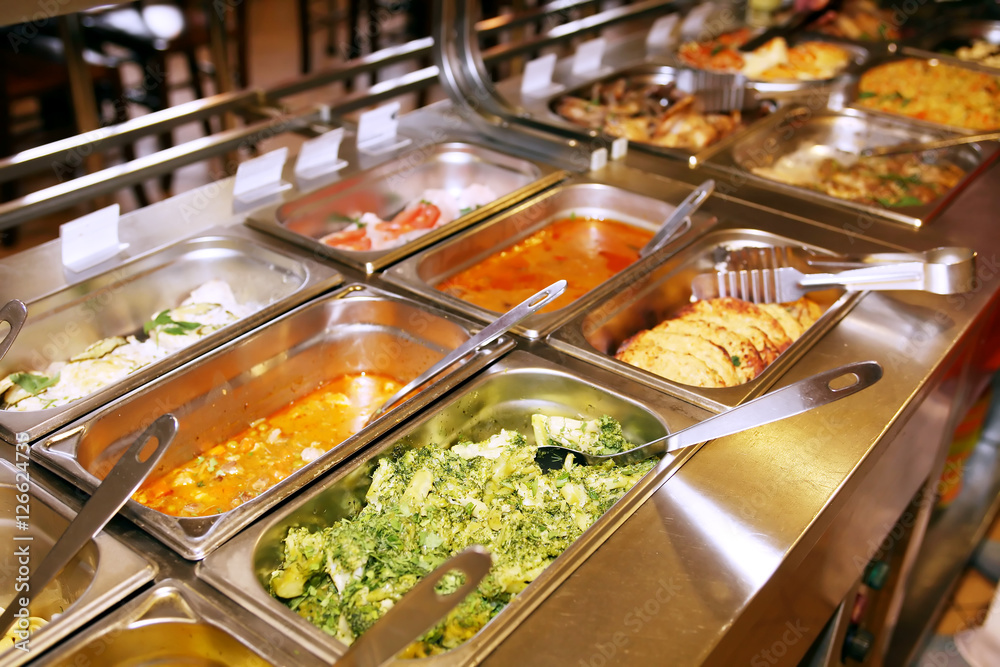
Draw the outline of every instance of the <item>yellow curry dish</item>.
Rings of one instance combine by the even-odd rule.
[[[1000,77],[948,64],[912,58],[905,58],[876,66],[862,75],[859,85],[858,104],[863,107],[935,123],[972,130],[990,130],[1000,128]]]
[[[346,374],[327,382],[266,418],[256,420],[229,440],[209,448],[187,462],[146,483],[133,495],[133,499],[150,508],[173,516],[186,517],[210,516],[229,511],[258,496],[363,428],[371,414],[402,386],[396,380],[373,373]]]

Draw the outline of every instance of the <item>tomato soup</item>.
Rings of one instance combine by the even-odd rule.
[[[135,500],[152,509],[175,516],[186,517],[208,516],[228,511],[259,495],[363,428],[371,414],[402,385],[396,380],[375,374],[349,374],[332,380],[266,418],[258,420],[226,442],[214,446],[188,462],[154,480],[147,481],[133,496]]]
[[[553,222],[541,230],[435,286],[441,291],[495,312],[504,312],[559,279],[566,279],[569,285],[562,295],[544,308],[546,312],[565,307],[584,294],[632,264],[639,258],[639,251],[652,236],[652,231],[616,221],[572,216]]]

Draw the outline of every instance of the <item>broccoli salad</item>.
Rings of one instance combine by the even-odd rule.
[[[493,568],[479,586],[442,621],[401,654],[409,658],[443,653],[469,639],[524,588],[655,465],[655,459],[618,468],[610,463],[597,466],[575,466],[570,455],[561,469],[543,472],[534,461],[536,449],[519,431],[502,430],[481,442],[461,442],[447,450],[430,445],[379,459],[363,508],[355,515],[321,530],[292,527],[284,540],[283,564],[268,577],[269,592],[309,621],[349,645],[423,577],[454,554],[471,545],[483,545],[493,556]],[[605,455],[631,448],[618,422],[609,417],[588,421],[533,415],[532,424],[536,442],[566,445],[581,450]],[[439,587],[446,594],[462,585],[457,575],[448,575]]]

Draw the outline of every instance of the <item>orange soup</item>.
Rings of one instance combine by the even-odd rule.
[[[542,311],[551,311],[564,307],[633,263],[639,258],[639,251],[652,236],[652,231],[616,221],[572,216],[555,221],[534,234],[438,284],[437,289],[492,311],[504,312],[559,279],[567,279],[568,286],[561,296],[545,307]]]
[[[402,385],[396,380],[375,374],[348,374],[326,383],[268,417],[258,420],[228,441],[214,446],[183,465],[154,480],[147,481],[133,496],[135,500],[148,507],[173,516],[186,517],[208,516],[228,511],[259,495],[363,428],[371,414]]]

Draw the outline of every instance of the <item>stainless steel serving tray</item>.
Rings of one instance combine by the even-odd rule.
[[[275,648],[284,643],[281,637],[263,637],[253,634],[241,626],[234,616],[223,611],[183,582],[175,579],[166,579],[127,605],[90,627],[74,641],[66,643],[46,656],[45,664],[72,667],[80,665],[239,665],[243,667],[262,667],[298,664],[297,660]]]
[[[143,324],[159,311],[179,305],[193,289],[214,278],[228,282],[239,302],[257,302],[263,308],[179,351],[89,395],[64,406],[28,412],[0,411],[0,438],[9,442],[34,440],[91,411],[294,306],[342,282],[340,274],[328,266],[304,257],[296,249],[239,226],[212,229],[135,259],[119,267],[27,303],[28,320],[5,358],[0,363],[0,378],[21,370],[43,370],[50,362],[67,360],[93,343],[107,337],[142,333]]]
[[[774,233],[750,229],[719,229],[706,234],[680,253],[663,261],[652,257],[634,266],[616,281],[615,289],[605,290],[607,296],[551,334],[546,340],[555,348],[713,411],[722,411],[763,393],[854,305],[861,294],[832,290],[812,293],[808,296],[826,310],[822,317],[753,380],[734,387],[706,388],[681,384],[616,359],[614,355],[621,343],[634,334],[654,326],[691,302],[691,280],[696,274],[722,269],[729,250],[747,247],[799,246],[823,253],[831,253],[831,248],[805,243]],[[805,265],[798,267],[805,272],[818,272]]]
[[[80,551],[43,592],[33,591],[36,599],[30,608],[33,615],[48,619],[54,614],[60,615],[29,636],[27,652],[12,648],[0,652],[0,663],[10,666],[22,664],[36,657],[97,617],[154,578],[156,566],[110,535],[102,532]],[[18,503],[17,496],[22,494],[26,479],[30,478],[30,465],[27,475],[9,462],[0,460],[0,538],[5,547],[0,554],[0,605],[7,607],[15,596],[15,578],[21,565],[19,550],[27,549],[28,566],[35,569],[62,534],[76,513],[34,480],[30,481],[30,502]],[[30,527],[26,530],[18,527],[19,519]]]
[[[671,204],[610,185],[586,182],[568,182],[525,202],[486,223],[420,253],[387,270],[382,277],[387,281],[412,291],[428,299],[457,309],[483,321],[492,321],[498,314],[438,290],[435,286],[451,276],[518,242],[542,229],[555,220],[574,213],[581,216],[615,220],[655,231],[674,208]],[[553,311],[535,313],[512,330],[530,338],[537,338],[580,309],[585,307],[599,291],[598,286],[571,304]],[[693,227],[681,233],[659,252],[658,256],[674,251],[714,224],[715,218],[702,215],[695,217]],[[574,276],[565,276],[571,282]]]
[[[125,446],[149,423],[163,413],[172,412],[181,424],[176,437],[151,478],[174,468],[245,429],[251,422],[269,415],[326,381],[347,373],[376,372],[407,382],[470,337],[475,324],[369,286],[352,285],[306,304],[188,364],[32,446],[32,457],[89,493],[119,457]],[[260,495],[231,510],[207,517],[173,517],[129,500],[122,513],[189,560],[202,557],[273,506],[364,447],[461,380],[467,378],[514,345],[509,336],[483,348],[428,387]]]
[[[913,48],[915,53],[922,53],[927,57],[935,57],[951,62],[968,63],[976,61],[963,60],[954,55],[957,48],[970,46],[974,40],[979,40],[1000,46],[1000,21],[990,20],[962,20],[941,23],[911,40],[907,40],[907,45]],[[982,67],[991,66],[975,63]]]
[[[801,33],[789,39],[789,45],[793,46],[807,42],[827,42],[841,47],[851,55],[851,59],[844,69],[831,78],[810,80],[788,79],[765,80],[759,79],[750,79],[748,84],[759,96],[793,100],[796,96],[815,94],[818,90],[829,89],[842,85],[852,79],[874,57],[884,51],[885,44],[865,44],[836,38],[818,33]],[[700,70],[688,64],[675,52],[669,56],[670,64],[676,67],[708,72],[713,70]]]
[[[451,446],[463,437],[479,440],[506,428],[517,429],[531,438],[530,416],[533,412],[591,418],[608,414],[622,422],[629,440],[640,443],[704,418],[705,413],[615,375],[569,359],[559,365],[523,351],[515,351],[489,368],[454,396],[428,410],[398,434],[384,440],[305,495],[249,529],[198,564],[197,575],[261,617],[267,619],[329,664],[345,652],[345,646],[293,612],[268,593],[265,586],[269,573],[280,564],[282,541],[291,526],[306,526],[319,529],[359,511],[370,482],[370,475],[380,457],[388,455],[399,446],[414,448],[432,444]],[[419,661],[419,664],[470,664],[478,662],[505,637],[611,534],[620,524],[697,450],[691,447],[674,458],[666,458],[563,553],[473,638],[459,647],[440,656]]]
[[[648,63],[624,69],[612,74],[588,82],[568,92],[564,92],[545,98],[524,98],[523,103],[533,120],[575,133],[581,137],[599,137],[599,131],[574,123],[557,112],[555,108],[559,101],[566,97],[589,99],[589,91],[594,85],[624,78],[630,83],[665,85],[678,82],[678,76],[682,69],[676,67]],[[745,116],[745,125],[733,134],[698,151],[660,146],[651,143],[631,140],[630,145],[651,153],[684,160],[693,166],[701,161],[700,154],[712,148],[719,143],[724,143],[745,131],[747,126],[764,117],[773,110],[774,105],[759,94],[755,86],[747,86],[744,92],[744,103],[741,110]],[[703,90],[696,85],[689,92],[697,94]]]
[[[935,64],[948,65],[975,72],[980,72],[1000,79],[1000,74],[996,69],[912,48],[904,47],[870,59],[858,76],[853,78],[845,88],[844,93],[846,103],[856,107],[874,116],[903,120],[917,127],[931,130],[946,131],[958,134],[972,134],[983,130],[977,130],[919,119],[908,116],[870,108],[860,104],[860,82],[864,73],[882,65],[895,61],[907,59],[925,60]]]
[[[950,132],[919,127],[900,118],[883,115],[872,115],[860,109],[826,110],[815,112],[802,105],[779,110],[772,119],[758,125],[708,160],[707,165],[732,173],[737,173],[765,186],[839,208],[859,211],[916,227],[922,226],[938,215],[957,194],[988,165],[997,152],[997,143],[991,142],[964,145],[933,153],[934,158],[946,160],[965,170],[966,174],[956,186],[935,201],[921,206],[888,207],[842,199],[803,187],[784,183],[753,173],[754,168],[771,166],[784,156],[806,148],[819,157],[837,157],[844,154],[856,154],[863,148],[915,141],[926,141],[952,136]]]
[[[329,257],[371,274],[420,249],[428,246],[562,180],[567,173],[542,163],[517,157],[475,144],[459,142],[447,142],[418,147],[393,160],[279,206],[267,207],[251,215],[246,222],[250,226],[293,242],[315,253]],[[354,251],[338,249],[319,242],[319,238],[332,231],[345,219],[371,211],[387,221],[410,202],[420,198],[426,189],[456,189],[478,183],[488,185],[500,196],[496,200],[395,248],[373,251]]]

